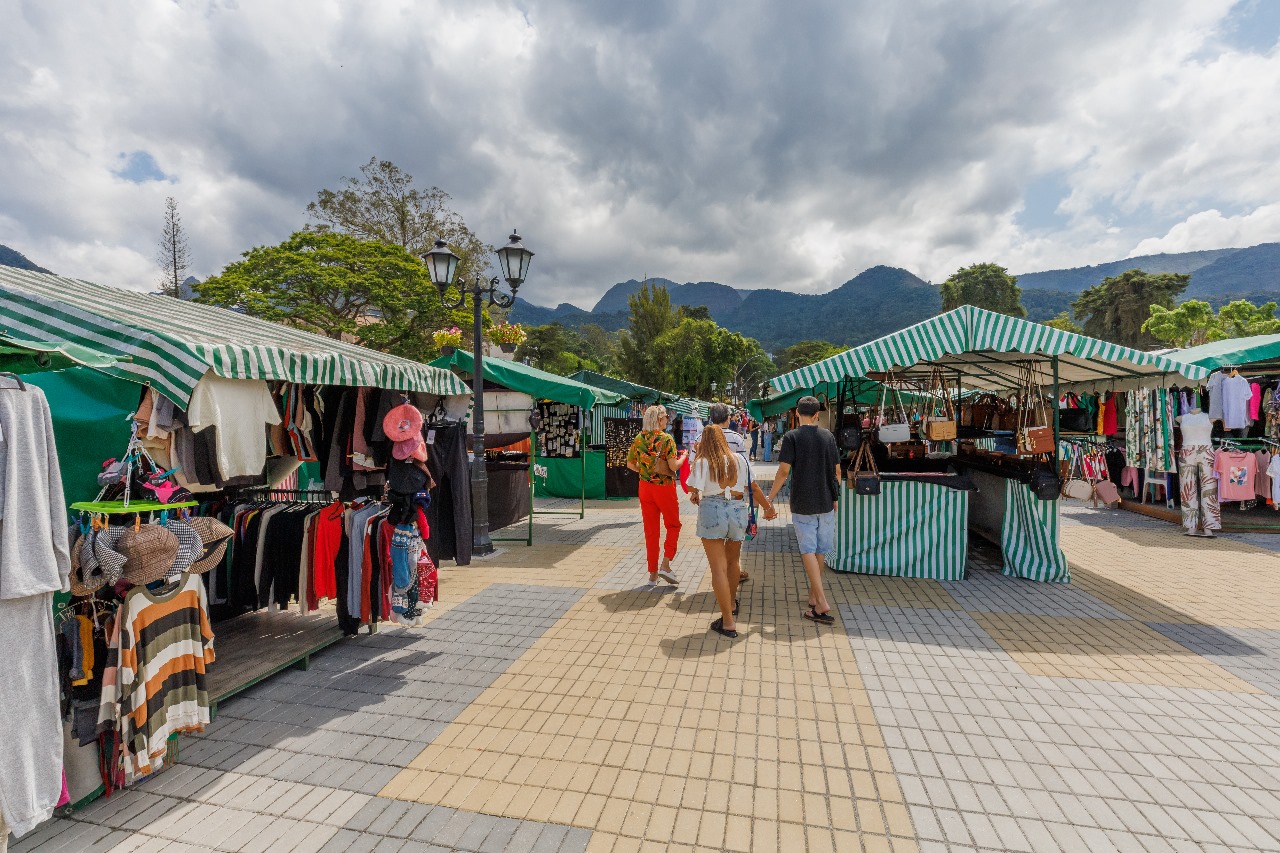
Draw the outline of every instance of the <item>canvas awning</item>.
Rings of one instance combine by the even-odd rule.
[[[1173,351],[1168,356],[1179,361],[1209,369],[1230,366],[1239,366],[1272,363],[1280,365],[1280,335],[1272,334],[1230,339],[1207,343],[1199,346]]]
[[[64,369],[76,366],[83,366],[100,369],[115,366],[117,359],[109,355],[69,343],[31,340],[0,332],[0,370],[20,374]]]
[[[1170,357],[1152,354],[971,306],[961,307],[771,380],[771,384],[780,393],[838,380],[845,376],[864,377],[892,370],[897,377],[925,380],[935,366],[944,369],[949,383],[956,374],[963,374],[965,387],[1007,392],[1018,388],[1017,364],[1057,357],[1059,382],[1067,386],[1094,382],[1111,387],[1140,385],[1171,373],[1192,381],[1204,378],[1209,370]]]
[[[710,403],[690,398],[680,398],[667,401],[663,404],[671,413],[695,416],[706,421],[709,417]]]
[[[207,370],[227,378],[277,380],[326,385],[367,386],[444,395],[469,394],[466,384],[450,372],[286,326],[254,318],[220,308],[42,273],[0,266],[0,329],[14,337],[60,342],[94,350],[119,360],[104,371],[149,384],[183,407]]]
[[[598,388],[602,388],[622,395],[628,399],[641,401],[649,403],[675,399],[677,395],[664,392],[625,380],[584,369],[569,375],[569,378]]]
[[[598,403],[609,404],[620,402],[625,399],[621,394],[589,385],[516,362],[486,357],[483,361],[484,379],[507,389],[527,394],[536,399],[545,399],[590,409]],[[474,359],[471,353],[459,349],[448,355],[444,355],[431,362],[431,366],[443,369],[455,368],[468,374],[474,371]]]

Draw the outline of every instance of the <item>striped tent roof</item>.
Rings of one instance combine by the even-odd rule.
[[[772,387],[780,393],[838,380],[844,376],[863,377],[894,371],[896,377],[924,378],[936,367],[944,369],[949,383],[957,372],[967,387],[1009,392],[1018,388],[1017,365],[1030,361],[1043,362],[1057,355],[1059,381],[1065,385],[1099,384],[1106,387],[1139,386],[1166,374],[1177,374],[1190,381],[1207,377],[1209,370],[1184,363],[1176,358],[1148,353],[972,306],[961,307],[771,380]],[[1043,381],[1047,381],[1051,370],[1047,362],[1037,365]]]
[[[70,343],[126,360],[104,370],[149,384],[184,407],[201,377],[209,370],[225,378],[283,380],[312,384],[368,386],[445,395],[469,394],[467,386],[452,372],[212,306],[94,284],[86,281],[0,266],[0,331],[17,337]]]
[[[683,415],[691,415],[706,420],[709,416],[710,403],[690,398],[681,398],[664,402],[663,405],[672,413]]]

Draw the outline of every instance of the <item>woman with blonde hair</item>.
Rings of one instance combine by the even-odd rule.
[[[670,563],[676,554],[681,524],[675,482],[686,455],[677,451],[674,439],[666,430],[669,418],[664,405],[651,405],[644,411],[643,430],[635,438],[628,452],[627,467],[640,476],[639,492],[650,584],[655,584],[659,577],[673,586],[679,583],[671,569]],[[663,526],[667,530],[660,566],[658,560],[661,530]]]
[[[729,567],[738,565],[743,541],[746,537],[749,513],[746,497],[748,488],[763,508],[766,520],[777,517],[772,504],[757,483],[750,478],[749,464],[742,454],[731,449],[721,428],[713,424],[706,427],[701,438],[688,481],[691,501],[698,506],[697,534],[702,540],[712,574],[712,585],[721,616],[712,622],[711,629],[726,637],[736,638],[737,593],[739,580],[738,571],[729,572]]]

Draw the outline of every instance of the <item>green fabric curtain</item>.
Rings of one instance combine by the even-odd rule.
[[[862,496],[843,486],[837,512],[835,552],[827,557],[832,570],[875,575],[943,580],[963,580],[967,556],[969,493],[926,483],[883,481],[881,495]]]
[[[516,362],[486,357],[483,361],[484,379],[509,390],[525,393],[536,399],[544,399],[589,409],[598,403],[611,404],[622,402],[625,398],[620,394],[589,385]],[[443,369],[455,368],[470,375],[474,370],[474,359],[471,353],[459,349],[451,354],[442,356],[433,361],[430,366]]]
[[[1005,516],[1001,532],[1001,544],[1004,560],[1002,573],[1009,576],[1041,581],[1066,583],[1070,581],[1068,563],[1059,545],[1059,501],[1044,501],[1036,498],[1027,485],[1016,480],[1006,480]]]
[[[547,469],[547,477],[534,476],[535,496],[580,499],[583,495],[583,461],[579,458],[555,458],[534,456],[533,463]],[[607,498],[605,482],[605,453],[601,451],[586,451],[586,498],[602,500]]]
[[[136,410],[143,388],[138,383],[103,374],[87,367],[74,367],[69,369],[24,375],[22,380],[43,389],[50,407],[67,503],[93,499],[99,489],[97,478],[103,462],[112,457],[119,458],[126,449],[131,434],[127,416]]]

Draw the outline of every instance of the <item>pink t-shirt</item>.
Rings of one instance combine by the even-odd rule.
[[[1257,459],[1253,453],[1219,451],[1216,455],[1214,469],[1219,475],[1219,501],[1242,501],[1251,500],[1256,497],[1254,483],[1257,473]]]
[[[1249,404],[1249,416],[1250,420],[1255,422],[1259,420],[1259,415],[1261,399],[1261,386],[1257,383],[1251,383],[1251,398]]]

